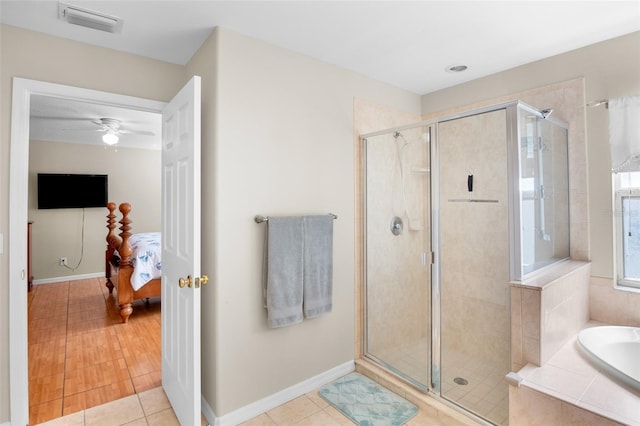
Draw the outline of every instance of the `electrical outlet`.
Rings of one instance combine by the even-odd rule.
[[[67,259],[66,257],[63,257],[59,258],[59,265],[62,266],[66,266],[67,264]]]

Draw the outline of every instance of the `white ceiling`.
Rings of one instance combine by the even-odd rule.
[[[105,133],[99,123],[101,118],[118,119],[121,123],[118,147],[159,150],[161,146],[161,116],[158,114],[68,99],[38,95],[32,95],[30,111],[30,132],[29,136],[31,140],[52,141],[98,145],[103,146],[102,137]]]
[[[186,64],[215,26],[221,26],[419,94],[424,94],[608,39],[640,30],[640,0],[612,1],[480,1],[219,1],[119,0],[97,1],[69,0],[65,2],[121,18],[125,22],[121,34],[102,32],[70,24],[58,19],[58,1],[16,1],[0,0],[0,21],[7,24],[178,64]],[[446,72],[447,66],[466,64],[469,70],[457,74]]]

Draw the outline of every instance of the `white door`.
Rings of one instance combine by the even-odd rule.
[[[200,144],[201,113],[200,106],[201,77],[194,76],[166,107],[163,112],[162,151],[162,311],[162,384],[181,425],[199,425],[201,421],[200,308]]]

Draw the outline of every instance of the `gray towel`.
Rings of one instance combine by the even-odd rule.
[[[333,217],[329,215],[322,216],[303,216],[304,232],[304,258],[303,275],[304,289],[303,298],[304,314],[306,318],[314,318],[332,311],[333,246]]]
[[[303,221],[302,217],[270,217],[267,223],[267,234],[265,255],[266,259],[266,285],[265,292],[268,326],[274,328],[295,324],[303,320],[302,304],[303,300]]]

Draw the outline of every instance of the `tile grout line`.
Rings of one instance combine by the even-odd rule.
[[[66,379],[67,367],[68,356],[67,356],[69,328],[69,318],[70,288],[70,283],[71,282],[67,281],[67,309],[65,321],[65,332],[64,359],[63,376],[62,378],[63,382],[62,387],[61,404],[61,408],[60,415],[64,417],[65,397],[65,388],[67,383]]]
[[[108,301],[108,293],[104,293],[101,286],[100,281],[97,277],[96,279],[102,296],[108,313],[109,313],[109,327],[113,329],[122,359],[123,359],[127,368],[127,373],[131,386],[133,389],[134,394],[138,395],[138,393],[134,383],[129,363],[126,357],[125,357],[122,345],[122,342],[120,338],[120,334],[111,317],[111,310]]]

